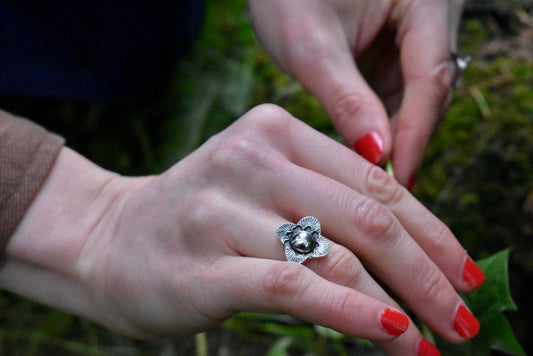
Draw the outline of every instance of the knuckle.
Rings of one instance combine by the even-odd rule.
[[[302,290],[305,286],[304,268],[298,264],[292,263],[277,263],[268,269],[264,277],[263,286],[266,293],[272,297],[277,298],[287,298],[294,297],[301,294]]]
[[[447,245],[446,240],[447,242],[447,237],[452,236],[451,230],[444,224],[439,222],[436,226],[432,226],[428,233],[428,237],[427,242],[428,240],[429,245],[426,249],[433,251],[438,254],[446,251]]]
[[[349,125],[353,123],[354,118],[361,117],[370,104],[368,99],[359,93],[351,92],[353,93],[336,95],[337,99],[333,101],[329,109],[330,114],[335,120],[336,127],[340,132],[344,132]],[[345,89],[338,89],[337,92],[341,92]]]
[[[398,182],[382,169],[376,166],[371,166],[366,177],[366,187],[370,195],[379,202],[387,206],[391,206],[401,201],[405,195],[405,190],[397,183]]]
[[[273,131],[279,134],[280,130],[283,132],[288,124],[293,119],[292,115],[282,108],[273,104],[262,104],[253,108],[243,117],[243,121],[251,127],[255,131],[263,131],[270,134]]]
[[[178,217],[180,229],[187,236],[202,236],[205,232],[206,229],[217,229],[221,224],[218,212],[220,211],[220,206],[221,202],[220,195],[215,189],[204,189],[188,199],[187,208],[182,210],[182,216]],[[205,223],[209,221],[209,225]]]
[[[338,298],[336,303],[332,303],[332,308],[333,310],[329,313],[332,315],[351,315],[355,312],[353,311],[361,308],[359,294],[353,292],[353,290],[347,289],[343,293],[339,294],[337,298]]]
[[[383,205],[367,197],[363,202],[359,204],[355,215],[356,217],[355,221],[357,225],[356,228],[358,229],[367,237],[374,240],[382,239],[393,234],[389,234],[395,223],[392,213]]]
[[[455,68],[448,58],[445,58],[438,63],[430,74],[430,79],[436,89],[437,93],[441,93],[440,94],[439,98],[444,101],[450,90],[455,72]]]
[[[276,105],[270,104],[262,104],[252,109],[239,120],[240,125],[239,136],[247,135],[257,141],[262,142],[264,146],[269,146],[278,150],[286,148],[286,144],[291,142],[290,137],[297,121],[292,115],[282,108]]]
[[[217,145],[211,154],[211,165],[215,168],[214,173],[218,174],[219,170],[223,172],[234,172],[239,174],[244,173],[255,172],[259,169],[269,167],[272,160],[273,152],[257,133],[250,131],[247,131],[236,134],[230,135]]]
[[[437,298],[441,295],[446,288],[446,283],[447,281],[444,275],[435,267],[431,268],[426,268],[422,270],[419,276],[419,288],[420,292],[421,302],[426,303],[434,303]]]
[[[292,17],[291,21],[285,21],[282,30],[282,42],[283,52],[286,53],[287,62],[281,64],[292,72],[298,71],[300,66],[313,66],[322,61],[330,55],[327,50],[330,46],[331,40],[321,31],[316,31],[318,24],[315,17],[306,12],[303,12]]]
[[[341,249],[335,252],[334,256],[325,267],[325,272],[321,274],[323,277],[332,282],[353,287],[359,284],[363,277],[363,270],[362,266],[356,257],[347,249]]]
[[[239,161],[248,160],[254,157],[257,152],[258,142],[252,139],[248,133],[243,133],[236,135],[232,135],[226,138],[217,148],[215,152],[213,152],[213,163],[218,167],[225,167],[230,166]]]

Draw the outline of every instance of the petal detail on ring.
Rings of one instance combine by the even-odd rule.
[[[307,216],[303,218],[296,224],[302,227],[302,229],[305,229],[306,227],[310,227],[312,231],[315,231],[319,233],[317,234],[321,234],[321,228],[319,220],[315,217],[311,216]]]
[[[286,223],[277,228],[277,234],[281,241],[284,243],[289,239],[288,233],[292,231],[292,230],[296,225],[292,223]]]
[[[321,235],[320,235],[317,241],[318,246],[313,250],[310,257],[320,257],[324,256],[329,253],[330,249],[330,245],[327,239]]]

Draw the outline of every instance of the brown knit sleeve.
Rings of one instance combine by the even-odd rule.
[[[9,238],[16,229],[26,211],[46,179],[64,142],[62,138],[25,119],[19,118],[0,110],[0,259],[4,252],[5,247]]]

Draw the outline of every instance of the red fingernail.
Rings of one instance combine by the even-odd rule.
[[[437,348],[435,346],[425,339],[422,339],[419,344],[418,348],[417,353],[418,356],[439,356],[441,355]]]
[[[455,318],[453,327],[457,334],[465,338],[472,338],[478,333],[480,329],[480,325],[478,321],[470,311],[462,304],[458,309]]]
[[[484,283],[485,279],[485,275],[483,271],[468,257],[467,258],[464,265],[463,274],[463,281],[467,284],[471,286],[476,288],[480,286]]]
[[[416,180],[416,176],[417,175],[413,174],[408,181],[406,187],[408,190],[409,191],[411,192],[415,184]]]
[[[378,133],[373,131],[367,134],[360,138],[355,142],[354,147],[355,151],[362,156],[368,161],[373,164],[377,164],[381,159],[383,154],[384,148],[383,141],[381,137]]]
[[[381,316],[381,323],[383,327],[390,335],[394,335],[396,336],[401,334],[405,332],[409,325],[409,320],[406,315],[396,311],[390,309],[386,309]]]

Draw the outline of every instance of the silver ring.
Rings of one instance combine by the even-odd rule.
[[[454,52],[450,52],[450,56],[455,67],[454,77],[451,85],[453,90],[457,89],[460,87],[464,73],[468,67],[472,60],[472,57],[468,56],[461,56]]]
[[[277,228],[277,232],[279,239],[284,243],[287,260],[294,262],[301,263],[310,258],[315,258],[324,256],[328,254],[330,250],[330,245],[327,239],[321,235],[321,230],[320,223],[316,217],[308,216],[303,218],[296,224],[290,223],[286,223]]]

